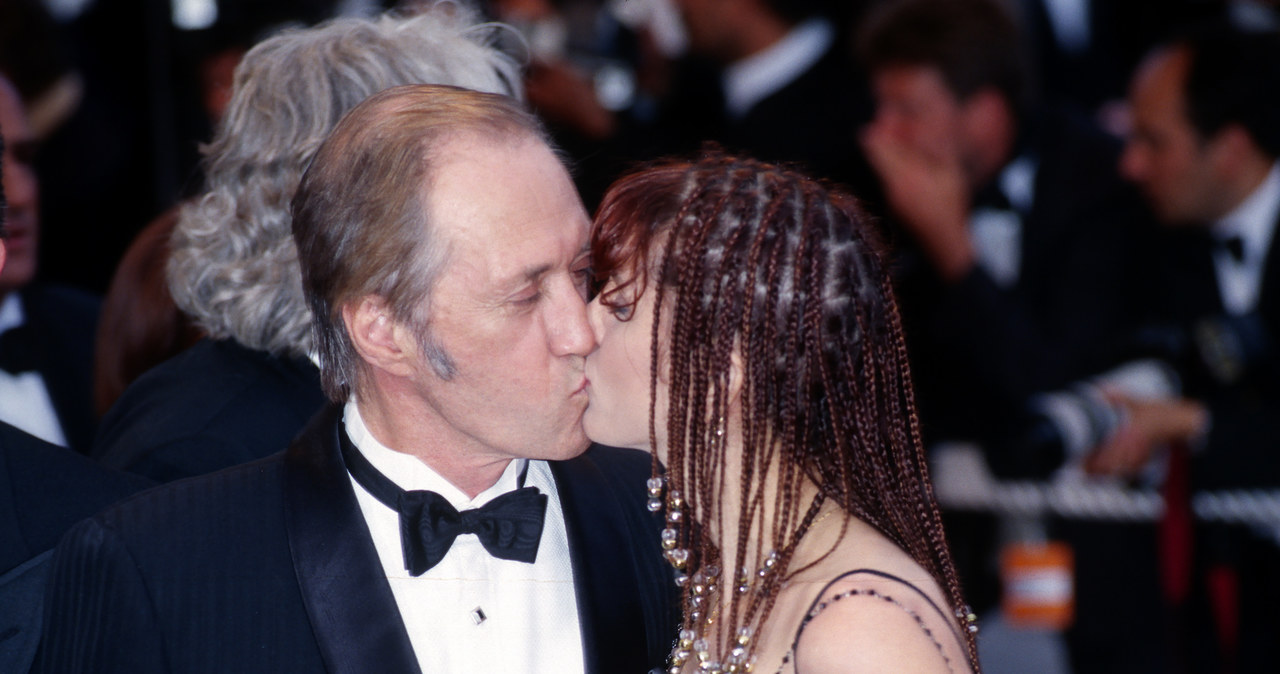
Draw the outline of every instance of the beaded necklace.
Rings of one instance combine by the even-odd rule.
[[[752,651],[753,639],[762,616],[755,616],[759,604],[748,605],[746,624],[736,629],[724,661],[714,660],[708,635],[719,618],[720,568],[711,564],[699,569],[690,576],[687,572],[691,554],[688,549],[679,547],[677,525],[683,521],[683,499],[679,492],[673,490],[667,497],[666,527],[661,531],[661,544],[666,558],[676,571],[675,581],[688,598],[685,614],[689,616],[691,625],[683,625],[669,659],[667,674],[680,674],[690,658],[697,657],[697,671],[706,674],[745,674],[753,671],[757,659]],[[785,584],[787,578],[778,578],[783,555],[772,549],[760,568],[753,573],[747,567],[740,570],[734,590],[743,596],[755,588],[762,593],[772,590],[774,585]],[[648,509],[654,513],[663,509],[662,494],[666,480],[660,477],[653,477],[647,483],[649,496]],[[787,546],[787,552],[793,552],[803,537],[832,514],[844,511],[837,506],[800,528]],[[955,613],[962,630],[977,632],[976,617],[966,605]],[[789,651],[784,657],[779,672],[783,670],[794,655]],[[809,507],[814,511],[822,505],[824,498],[818,497]],[[805,623],[813,616],[806,616]]]
[[[688,549],[678,547],[679,534],[674,527],[683,521],[683,498],[679,492],[673,490],[667,496],[666,526],[661,533],[661,543],[666,559],[676,570],[675,582],[688,596],[685,614],[689,616],[691,625],[683,625],[670,657],[667,674],[679,674],[692,656],[697,658],[699,672],[707,674],[735,674],[751,672],[756,660],[751,647],[761,616],[756,616],[760,605],[753,603],[748,606],[746,624],[739,627],[734,633],[723,661],[713,659],[709,635],[719,617],[720,568],[711,564],[700,568],[690,576],[687,572],[691,554]],[[735,583],[735,592],[744,595],[756,587],[761,597],[785,580],[778,577],[783,555],[773,549],[768,554],[761,567],[753,572],[745,567],[741,569]],[[647,483],[649,498],[647,506],[650,511],[657,512],[663,509],[662,495],[665,483],[662,477],[653,477]],[[793,551],[803,536],[815,526],[840,509],[835,508],[801,527],[786,547],[788,552]],[[809,507],[814,513],[826,500],[819,496]]]

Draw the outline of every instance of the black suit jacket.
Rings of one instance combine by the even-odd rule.
[[[47,553],[73,524],[150,483],[142,478],[109,470],[70,450],[47,443],[4,423],[0,423],[0,608],[0,672],[25,672],[38,642],[44,582],[47,571]]]
[[[305,358],[288,358],[246,348],[231,340],[205,340],[149,371],[130,386],[104,418],[91,454],[106,464],[163,482],[207,473],[268,456],[284,448],[325,403],[317,368]]]
[[[56,551],[47,604],[45,634],[35,672],[373,672],[418,672],[418,665],[338,450],[342,408],[331,405],[308,426],[286,453],[210,475],[171,484],[125,502],[72,530]],[[649,457],[639,452],[598,447],[575,459],[552,464],[565,514],[589,673],[644,672],[661,665],[670,650],[676,624],[673,582],[658,545],[658,521],[645,508],[645,479],[649,473]]]
[[[902,261],[902,303],[921,403],[921,418],[930,440],[961,439],[988,442],[998,439],[1030,394],[1058,389],[1097,372],[1114,362],[1138,321],[1144,288],[1143,260],[1150,252],[1142,248],[1155,229],[1133,190],[1121,182],[1115,170],[1119,144],[1079,119],[1055,113],[1046,117],[1030,136],[1026,152],[1038,161],[1033,205],[1023,217],[1020,276],[1012,288],[1001,288],[978,266],[960,283],[945,284],[908,252]],[[1061,464],[1061,456],[1045,458],[1048,471]]]
[[[92,407],[93,373],[93,354],[100,304],[96,298],[72,289],[31,284],[20,291],[27,326],[31,331],[30,343],[38,371],[43,379],[69,447],[86,454],[96,429],[96,416]]]
[[[1185,384],[1185,395],[1205,402],[1211,412],[1211,424],[1205,447],[1193,454],[1192,486],[1197,489],[1272,488],[1280,487],[1280,238],[1274,238],[1266,259],[1255,316],[1263,330],[1265,358],[1254,362],[1237,382],[1226,383],[1205,375],[1201,358],[1193,353],[1174,354]],[[1206,230],[1179,231],[1165,240],[1165,247],[1154,254],[1162,265],[1153,279],[1151,325],[1175,327],[1182,336],[1190,336],[1202,320],[1225,314],[1212,260],[1213,244]]]
[[[1209,376],[1196,349],[1187,347],[1185,340],[1205,318],[1220,317],[1225,313],[1212,258],[1214,245],[1206,228],[1175,231],[1152,256],[1161,263],[1154,280],[1149,322],[1171,338],[1159,341],[1174,345],[1184,341],[1183,349],[1170,349],[1172,362],[1177,364],[1184,383],[1183,395],[1203,402],[1210,411],[1210,428],[1202,446],[1192,448],[1189,476],[1192,490],[1280,489],[1280,239],[1274,238],[1266,257],[1259,297],[1252,319],[1261,323],[1264,357],[1252,361],[1233,382]],[[1280,594],[1276,571],[1280,566],[1280,551],[1271,535],[1260,536],[1249,527],[1199,521],[1195,529],[1194,571],[1190,600],[1179,616],[1185,638],[1176,652],[1190,652],[1191,671],[1222,671],[1224,662],[1234,662],[1233,672],[1273,671],[1280,654],[1275,634],[1280,633],[1280,619],[1275,610]],[[1226,615],[1203,608],[1210,600],[1231,594],[1209,589],[1208,571],[1219,577],[1223,569],[1230,569],[1238,581],[1236,613]],[[1225,619],[1236,623],[1234,643],[1222,644],[1219,620]]]
[[[726,114],[721,66],[694,57],[681,62],[678,80],[662,114],[660,125],[666,135],[663,153],[685,153],[697,150],[704,141],[715,141],[731,152],[742,153],[765,161],[795,164],[814,176],[840,182],[864,199],[875,185],[856,140],[857,130],[871,118],[872,107],[866,77],[851,59],[849,46],[838,39],[813,66],[750,108],[741,118],[732,119]],[[654,143],[652,133],[646,142]]]

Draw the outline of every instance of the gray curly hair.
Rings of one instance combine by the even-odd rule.
[[[166,273],[175,303],[213,338],[230,338],[249,348],[278,354],[305,355],[313,350],[310,313],[302,289],[297,250],[291,234],[290,199],[316,150],[345,113],[372,94],[402,84],[438,83],[520,98],[520,68],[516,61],[493,46],[500,25],[480,22],[478,13],[470,5],[438,1],[412,16],[385,15],[374,19],[337,19],[312,29],[292,29],[265,40],[249,51],[235,72],[231,103],[213,141],[203,147],[207,192],[183,208],[172,239],[172,252]]]

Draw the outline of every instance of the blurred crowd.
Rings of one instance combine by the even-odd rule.
[[[1280,488],[1280,201],[1280,2],[1254,0],[487,0],[478,9],[500,24],[493,37],[519,63],[522,93],[566,153],[588,212],[617,175],[640,161],[696,151],[708,144],[799,167],[852,190],[878,222],[896,273],[927,444],[978,446],[993,474],[1012,479],[1046,480],[1064,474],[1163,491],[1167,504],[1161,521],[1128,523],[1048,518],[1042,532],[1072,549],[1074,619],[1063,634],[1075,672],[1273,672],[1280,648],[1280,530],[1177,520],[1194,492]],[[323,111],[290,109],[311,94],[308,73],[274,73],[241,59],[266,36],[339,16],[414,11],[419,3],[370,0],[8,0],[0,4],[0,118],[8,236],[0,297],[0,421],[129,474],[162,483],[248,461],[281,449],[323,402],[289,234],[288,199],[328,122]],[[1001,585],[995,561],[1007,538],[994,514],[948,513],[948,535],[979,617],[999,612]],[[386,86],[437,76],[429,71],[367,77]],[[376,58],[366,43],[352,42],[344,59]],[[0,556],[2,574],[22,560]],[[234,391],[214,405],[210,389]]]

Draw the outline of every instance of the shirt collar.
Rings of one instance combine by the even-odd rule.
[[[1023,214],[1029,213],[1034,203],[1035,193],[1035,183],[1038,167],[1038,163],[1032,155],[1021,155],[1006,166],[997,178],[999,186],[1014,209]]]
[[[833,25],[825,19],[815,18],[800,23],[775,44],[758,53],[736,62],[725,68],[723,79],[726,111],[731,118],[741,118],[756,104],[784,87],[818,62],[834,41],[835,33]]]
[[[16,291],[11,291],[0,303],[0,333],[23,325],[25,321],[25,315],[19,293]]]
[[[421,460],[409,454],[388,448],[375,438],[364,423],[359,411],[359,406],[354,397],[346,403],[344,410],[344,422],[347,433],[356,449],[380,472],[402,489],[409,490],[429,490],[441,495],[459,510],[481,506],[500,495],[518,488],[518,477],[528,460],[512,460],[494,485],[472,498],[459,489]]]
[[[1238,236],[1243,245],[1245,265],[1258,263],[1270,247],[1277,220],[1280,216],[1280,161],[1277,161],[1261,184],[1233,210],[1215,222],[1211,228],[1211,235],[1220,242]]]

